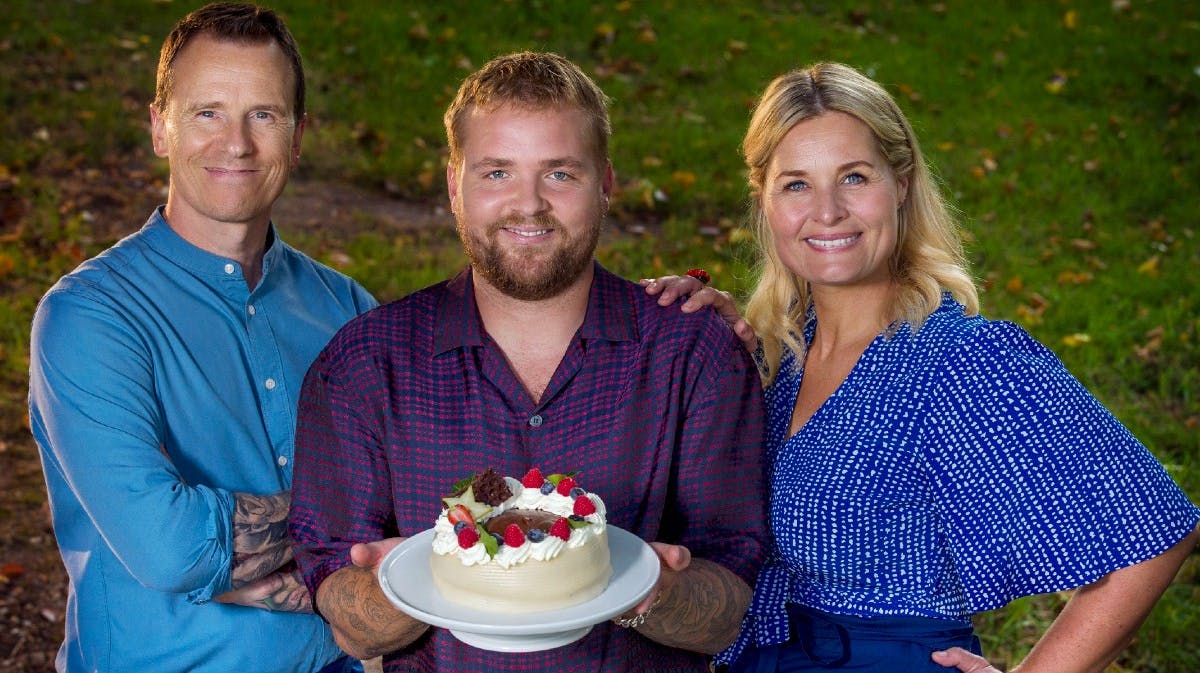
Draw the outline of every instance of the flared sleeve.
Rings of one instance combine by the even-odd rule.
[[[1021,596],[1064,590],[1089,584],[1114,571],[1157,556],[1183,539],[1200,522],[1200,511],[1174,482],[1164,466],[1067,371],[1057,357],[1018,326],[1004,322],[988,322],[966,335],[946,357],[921,431],[946,541],[971,612],[993,609]]]

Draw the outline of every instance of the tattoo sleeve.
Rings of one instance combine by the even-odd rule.
[[[292,560],[291,542],[287,529],[287,517],[290,506],[290,492],[285,491],[269,495],[259,495],[235,493],[235,508],[233,516],[233,540],[232,587],[238,589],[274,573]]]
[[[675,580],[666,587],[663,599],[637,630],[643,635],[664,645],[707,654],[716,654],[735,641],[752,596],[752,590],[743,580],[727,569],[711,561],[693,558],[689,566],[677,574]]]
[[[260,579],[217,597],[216,601],[275,611],[312,613],[312,601],[298,569],[293,561],[283,568]]]
[[[333,627],[337,643],[350,655],[365,660],[400,649],[417,639],[428,629],[428,625],[418,621],[399,611],[386,599],[371,569],[348,566],[335,571],[323,582],[317,593],[317,604],[322,614]]]

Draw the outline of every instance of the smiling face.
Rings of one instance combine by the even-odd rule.
[[[473,110],[466,115],[462,136],[462,164],[447,166],[447,177],[451,202],[462,244],[480,280],[515,299],[534,301],[555,297],[577,283],[590,282],[591,263],[611,190],[612,172],[606,158],[598,156],[588,118],[582,111],[570,109],[528,110],[505,105],[491,111]]]
[[[907,181],[898,180],[886,162],[869,127],[855,117],[839,112],[831,112],[799,122],[789,130],[768,161],[760,199],[781,262],[818,291],[821,286],[878,286],[885,289],[892,283],[889,260],[898,242],[898,210],[906,195]]]
[[[173,66],[174,87],[164,110],[151,109],[152,135],[155,154],[169,159],[171,174],[166,213],[169,223],[187,238],[206,238],[225,225],[265,226],[270,219],[271,207],[282,191],[299,154],[304,123],[294,119],[294,75],[288,59],[275,43],[245,44],[218,40],[201,34],[190,41],[176,57]]]

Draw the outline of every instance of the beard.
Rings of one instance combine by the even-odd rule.
[[[564,236],[565,230],[558,220],[548,215],[540,215],[527,218],[510,217],[491,223],[484,237],[472,236],[460,216],[456,216],[456,227],[467,256],[474,270],[479,273],[494,287],[505,295],[521,301],[538,301],[555,297],[570,287],[585,271],[592,262],[601,229],[603,214],[599,213],[592,225],[577,237],[568,238],[552,250],[515,250],[502,248],[497,241],[499,232],[506,227],[519,224],[531,224],[538,228],[554,229],[554,236]]]

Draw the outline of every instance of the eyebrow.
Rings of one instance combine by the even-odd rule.
[[[544,160],[539,163],[539,167],[543,169],[560,168],[565,168],[579,169],[585,166],[585,162],[579,159],[572,157],[560,157]],[[486,168],[507,168],[513,166],[516,162],[511,159],[486,156],[471,165],[475,169]]]
[[[861,166],[865,166],[874,170],[879,170],[874,164],[866,160],[854,160],[841,165],[837,167],[837,172],[843,172],[852,168]],[[802,169],[790,170],[781,171],[775,175],[776,178],[787,177],[803,177],[808,175],[810,172]]]
[[[201,110],[223,110],[228,108],[226,103],[215,101],[199,101],[189,105],[184,108],[186,112],[193,112]],[[249,110],[256,111],[266,110],[277,114],[281,116],[285,116],[290,113],[287,108],[278,104],[268,103],[262,103],[249,106]]]

